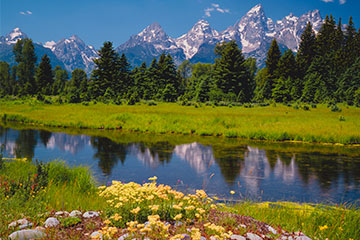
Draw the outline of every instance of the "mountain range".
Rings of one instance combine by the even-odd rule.
[[[164,52],[172,55],[175,62],[178,65],[186,59],[193,63],[201,62],[206,63],[213,63],[215,58],[214,48],[218,42],[235,40],[246,57],[256,57],[258,66],[263,66],[266,56],[267,51],[273,38],[276,38],[281,49],[290,49],[296,53],[298,49],[301,35],[307,23],[311,21],[314,31],[318,32],[323,21],[318,10],[310,11],[298,17],[291,14],[278,21],[274,22],[271,18],[267,18],[262,5],[258,4],[249,11],[238,21],[235,24],[220,32],[212,28],[206,20],[200,20],[185,34],[177,38],[173,38],[167,35],[160,25],[156,23],[151,24],[139,33],[130,37],[130,39],[116,48],[120,54],[124,53],[132,66],[138,66],[145,61],[148,65],[155,58],[159,57]],[[53,65],[59,65],[70,71],[79,68],[83,69],[89,73],[94,68],[94,64],[93,60],[98,57],[97,52],[94,47],[87,45],[76,34],[67,39],[62,39],[58,41],[49,41],[44,44],[36,43],[35,50],[38,58],[46,53],[50,58]],[[26,34],[22,32],[19,28],[15,28],[11,33],[0,37],[0,60],[14,64],[14,57],[12,53],[12,48],[18,39],[27,38]]]

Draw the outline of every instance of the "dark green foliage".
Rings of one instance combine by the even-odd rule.
[[[92,72],[91,79],[89,85],[90,94],[92,99],[95,99],[99,97],[104,95],[106,90],[109,88],[116,88],[112,90],[120,90],[121,84],[123,80],[126,80],[126,76],[125,72],[128,70],[128,66],[122,66],[122,74],[119,70],[120,60],[117,52],[114,50],[111,42],[105,42],[103,46],[99,51],[99,58],[95,59],[94,61],[96,65],[94,70]],[[124,59],[122,59],[122,64],[124,64]],[[121,79],[120,77],[125,77]]]
[[[76,69],[72,72],[72,76],[67,90],[67,98],[69,103],[78,103],[82,101],[83,100],[87,101],[86,93],[87,95],[87,80],[88,82],[87,76],[84,70],[80,69]]]
[[[65,91],[65,85],[66,83],[69,78],[68,73],[67,71],[62,69],[60,66],[56,66],[54,70],[54,83],[52,87],[52,94],[55,95],[63,94]]]
[[[46,95],[50,95],[52,93],[52,89],[53,83],[54,82],[52,68],[51,66],[49,57],[45,54],[41,59],[41,61],[37,70],[35,77],[37,89],[37,92],[39,92]]]
[[[251,100],[252,94],[253,89],[252,88],[250,71],[247,64],[245,64],[245,59],[241,51],[238,47],[234,40],[229,42],[217,45],[216,50],[220,58],[216,58],[213,73],[213,77],[216,87],[220,89],[223,93],[228,94],[235,95],[236,100],[240,102],[247,102]]]
[[[347,69],[347,71],[341,76],[338,89],[337,92],[338,99],[341,101],[346,101],[348,105],[353,105],[354,103],[355,91],[360,88],[360,56],[351,67]]]
[[[14,55],[15,55],[15,59],[18,64],[16,70],[16,78],[19,84],[19,90],[22,95],[31,94],[35,94],[37,91],[34,75],[35,75],[35,64],[37,59],[35,54],[34,47],[32,40],[28,39],[20,39],[15,45],[13,49]]]
[[[10,72],[10,67],[8,63],[4,62],[0,62],[0,97],[3,96],[10,94],[13,92],[12,90],[14,83],[12,80],[12,78]]]

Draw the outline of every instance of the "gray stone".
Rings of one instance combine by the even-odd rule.
[[[127,233],[123,235],[118,238],[118,240],[123,240],[129,236],[129,234]]]
[[[261,240],[263,239],[259,236],[253,233],[247,233],[246,236],[249,240]]]
[[[83,215],[81,214],[83,213],[77,210],[73,210],[69,215],[71,217],[75,217]]]
[[[239,227],[243,228],[247,228],[247,226],[243,224],[240,224]]]
[[[44,227],[38,226],[34,229],[40,231],[45,232],[46,230]]]
[[[214,236],[212,236],[211,235],[210,240],[220,240]]]
[[[61,216],[68,215],[70,214],[66,211],[59,211],[54,214],[57,216]]]
[[[35,230],[25,229],[27,230],[22,230],[14,232],[13,233],[9,235],[9,238],[13,240],[23,240],[38,239],[45,238],[46,236],[46,234],[41,231]]]
[[[184,224],[180,221],[176,221],[174,225],[174,226],[178,227],[183,225]]]
[[[278,234],[278,233],[273,227],[269,226],[268,225],[268,230],[274,234]]]
[[[95,211],[88,211],[84,213],[83,216],[85,218],[89,218],[98,217],[99,215],[99,213]]]
[[[23,229],[30,228],[34,225],[30,222],[28,222],[28,223],[20,225],[19,228],[19,229]]]
[[[202,236],[201,236],[200,240],[207,240],[206,237]]]
[[[45,222],[44,225],[46,228],[51,227],[55,227],[61,223],[57,220],[57,219],[53,217],[49,217]]]
[[[246,238],[240,235],[231,235],[230,239],[233,240],[246,240]]]
[[[191,239],[190,235],[186,234],[180,234],[184,237],[181,239],[186,240],[191,240]]]
[[[97,231],[93,232],[90,236],[90,238],[94,238],[103,239],[103,234]]]
[[[144,223],[144,226],[148,226],[150,223],[151,222],[147,221]]]
[[[312,239],[304,235],[302,236],[295,237],[295,240],[312,240]]]
[[[20,219],[16,221],[11,222],[8,226],[8,228],[15,227],[19,225],[24,225],[29,223],[29,222],[28,220],[24,218],[25,219]]]

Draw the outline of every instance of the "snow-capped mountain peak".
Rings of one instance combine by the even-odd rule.
[[[56,42],[54,41],[48,41],[44,43],[46,44],[42,45],[46,48],[50,48],[49,49],[53,50],[53,49],[56,44]]]
[[[219,33],[215,30],[211,28],[209,23],[205,20],[199,20],[191,29],[189,32],[176,39],[175,40],[177,46],[183,50],[187,60],[193,57],[198,51],[200,46],[205,43],[212,43],[217,40],[214,40],[219,37]]]
[[[248,11],[246,15],[259,14],[263,14],[264,12],[262,4],[257,4],[257,5],[253,7],[253,8]]]
[[[17,42],[18,40],[28,38],[26,34],[22,32],[20,28],[16,28],[14,29],[9,33],[5,36],[5,40],[7,44],[13,44]]]
[[[155,22],[156,23],[153,23],[147,27],[137,35],[137,36],[141,37],[144,42],[153,42],[161,40],[166,40],[169,38],[162,28],[159,23]]]

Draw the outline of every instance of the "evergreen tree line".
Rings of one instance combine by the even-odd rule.
[[[42,56],[40,64],[36,66],[36,57],[31,39],[24,39],[17,42],[13,50],[17,64],[11,68],[7,62],[0,62],[0,96],[13,95],[36,95],[39,99],[43,99],[45,95],[59,95],[64,101],[72,103],[86,102],[94,100],[103,102],[120,104],[125,101],[129,104],[133,104],[141,100],[153,100],[169,102],[179,101],[185,103],[189,101],[202,102],[210,101],[215,102],[223,101],[244,103],[249,102],[265,102],[269,101],[282,102],[298,101],[311,103],[334,102],[345,102],[350,105],[360,106],[360,28],[357,32],[351,17],[344,30],[340,18],[337,24],[332,16],[326,16],[325,20],[317,34],[313,31],[312,26],[308,23],[301,37],[300,47],[296,55],[289,49],[282,54],[275,39],[272,42],[267,54],[266,66],[258,71],[255,58],[245,58],[235,41],[219,43],[215,48],[216,58],[214,64],[192,63],[185,61],[177,68],[170,54],[162,54],[158,60],[154,58],[149,67],[144,63],[132,69],[124,53],[120,56],[114,49],[111,42],[105,42],[99,51],[99,58],[94,60],[96,66],[89,77],[82,69],[75,69],[71,74],[71,79],[67,72],[57,65],[53,70],[47,55]]]

